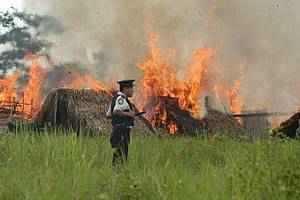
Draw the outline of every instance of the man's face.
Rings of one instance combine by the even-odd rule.
[[[134,92],[134,91],[133,87],[127,87],[124,89],[124,93],[125,93],[127,97],[132,97]]]

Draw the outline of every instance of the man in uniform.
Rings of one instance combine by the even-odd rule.
[[[114,96],[110,107],[107,113],[107,117],[111,118],[113,128],[110,140],[111,145],[114,150],[112,163],[115,167],[118,163],[122,163],[127,160],[128,156],[128,145],[130,142],[130,132],[134,124],[134,119],[136,115],[135,108],[134,110],[134,105],[127,99],[133,96],[133,86],[134,80],[124,80],[122,81],[118,81],[120,87],[120,91]]]

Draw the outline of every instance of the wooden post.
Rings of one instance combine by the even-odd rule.
[[[14,96],[11,102],[11,105],[9,105],[10,112],[9,117],[9,119],[11,119],[15,111],[15,106],[16,108],[15,103],[15,98]]]
[[[58,101],[57,103],[58,99],[58,94],[57,90],[55,94],[54,109],[54,113],[53,117],[54,117],[53,121],[54,125],[53,123],[54,127],[56,127],[57,119],[57,111]]]
[[[23,103],[22,108],[22,115],[26,114],[24,113],[25,111],[25,95],[23,91],[22,96],[22,105]]]

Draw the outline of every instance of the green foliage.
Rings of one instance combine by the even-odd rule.
[[[37,135],[29,132],[10,135],[1,135],[0,140],[0,199],[49,199],[53,200],[58,199],[100,199],[104,200],[117,199],[156,199],[176,200],[181,199],[300,199],[300,146],[298,141],[263,140],[254,142],[238,141],[226,138],[219,138],[215,140],[208,140],[201,138],[185,138],[175,137],[165,138],[134,136],[130,148],[129,163],[119,168],[111,168],[111,156],[112,152],[107,137],[84,138],[73,135],[65,136],[61,133],[45,135]]]

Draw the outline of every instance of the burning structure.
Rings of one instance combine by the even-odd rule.
[[[23,87],[18,85],[18,79],[21,77],[18,71],[2,80],[1,100],[2,106],[13,99],[16,104],[23,102],[23,108],[18,107],[13,111],[16,113],[22,113],[23,118],[33,121],[42,126],[49,126],[69,128],[75,130],[80,130],[83,126],[85,130],[107,132],[108,123],[104,116],[105,111],[111,98],[111,94],[112,89],[94,78],[87,71],[81,70],[74,65],[71,68],[68,64],[48,72],[41,64],[41,56],[28,54],[25,58],[30,64],[27,83]],[[157,45],[158,39],[156,34],[151,33],[149,43],[149,54],[142,63],[138,64],[139,68],[145,73],[141,80],[137,98],[135,100],[138,108],[147,112],[146,119],[142,118],[143,126],[151,129],[153,127],[166,129],[170,134],[183,133],[188,134],[202,130],[207,130],[211,132],[224,129],[224,130],[237,132],[241,130],[239,124],[231,117],[215,110],[205,108],[201,108],[201,96],[209,90],[207,80],[207,68],[213,56],[213,49],[200,49],[195,52],[187,68],[185,79],[179,79],[175,70],[161,54]],[[239,111],[241,102],[238,101],[237,94],[238,87],[234,89],[228,88],[228,92],[224,91],[219,95],[218,90],[214,90],[218,96],[228,97],[230,101],[230,109]],[[49,85],[58,88],[66,88],[52,91],[43,102],[45,91],[50,89]],[[32,103],[30,109],[24,107],[28,101]],[[81,88],[89,88],[89,90],[77,90]],[[204,115],[203,112],[207,112],[205,118],[201,119]],[[219,126],[216,124],[223,124],[226,126]],[[148,124],[148,120],[151,122],[152,126]],[[23,96],[18,95],[21,91]]]
[[[244,85],[242,69],[239,75],[229,80],[220,78],[220,72],[216,72],[212,69],[215,64],[217,52],[216,48],[196,48],[185,65],[177,64],[173,50],[168,55],[164,55],[159,42],[159,34],[149,31],[148,50],[143,59],[138,58],[135,62],[139,61],[135,70],[140,73],[140,83],[137,89],[137,96],[134,101],[138,108],[147,112],[146,117],[154,127],[166,129],[170,134],[186,133],[203,130],[214,133],[224,129],[230,132],[242,132],[242,120],[234,118],[230,115],[241,113],[246,103],[239,89]],[[88,127],[87,129],[94,129],[101,126],[101,122],[95,118],[102,119],[102,114],[95,111],[99,109],[97,104],[106,105],[113,87],[109,87],[118,77],[110,76],[103,81],[92,66],[84,65],[74,58],[74,63],[55,63],[47,51],[43,52],[40,47],[36,52],[31,49],[26,52],[22,52],[21,58],[27,67],[27,71],[21,70],[17,67],[9,73],[5,73],[0,80],[0,107],[9,117],[17,115],[24,119],[41,123],[49,123],[54,126],[64,126],[78,130],[78,125]],[[216,103],[210,106],[205,106],[204,98],[208,95],[213,98]],[[81,109],[86,110],[91,108],[95,110],[86,116],[82,114]],[[53,88],[64,88],[51,93]],[[101,54],[100,58],[104,60],[107,58]],[[89,88],[90,90],[81,91],[82,88]],[[99,100],[98,96],[105,99],[105,101]],[[91,57],[91,53],[86,53]],[[64,115],[67,119],[63,120]]]
[[[77,63],[54,64],[50,55],[41,53],[43,48],[52,48],[41,41],[40,48],[34,48],[37,44],[31,43],[27,46],[28,50],[21,47],[18,53],[18,60],[23,60],[23,64],[19,61],[14,64],[23,65],[22,69],[17,67],[2,76],[0,83],[0,107],[9,119],[13,117],[18,117],[38,124],[62,127],[78,130],[84,127],[88,130],[100,129],[106,132],[107,121],[103,120],[105,107],[107,107],[113,87],[108,84],[96,79],[92,74],[93,70],[82,67]],[[143,74],[139,85],[135,102],[139,110],[145,110],[148,114],[142,120],[150,129],[149,120],[153,127],[166,129],[170,134],[195,132],[208,126],[205,120],[201,120],[205,111],[201,100],[207,92],[213,93],[221,100],[229,100],[232,111],[239,111],[242,103],[237,96],[239,84],[232,87],[227,86],[209,85],[209,78],[208,67],[212,63],[215,52],[212,48],[202,48],[195,50],[185,69],[185,75],[180,78],[176,68],[170,62],[171,58],[163,56],[159,46],[158,33],[149,32],[148,55],[137,65]],[[42,19],[35,16],[17,13],[13,15],[18,16],[29,24],[35,24],[34,28],[38,29]],[[31,37],[39,42],[38,32],[32,37],[28,27],[24,27],[28,34],[19,36],[23,39],[17,42],[21,45]],[[13,35],[15,29],[13,28],[9,32],[4,34],[3,38]],[[14,21],[9,18],[8,23],[13,27]],[[3,54],[16,55],[11,50]],[[65,88],[53,91],[52,88]],[[3,56],[3,64],[7,63]],[[79,90],[83,88],[89,88],[89,90]],[[11,61],[14,61],[12,56]]]
[[[95,39],[94,32],[99,32],[89,30],[81,24],[76,23],[75,30],[59,30],[56,25],[49,23],[29,23],[35,25],[36,30],[43,30],[55,27],[56,34],[60,35],[61,39],[46,37],[56,48],[52,49],[51,45],[38,45],[41,33],[35,34],[34,38],[30,38],[32,30],[22,35],[25,39],[17,44],[30,43],[17,56],[27,68],[21,70],[18,63],[14,63],[14,70],[7,70],[2,75],[0,82],[0,106],[4,113],[10,116],[17,115],[24,119],[41,122],[50,120],[53,126],[60,124],[77,129],[74,125],[77,119],[89,127],[87,120],[90,117],[74,117],[80,112],[72,110],[76,108],[76,103],[83,104],[89,102],[94,105],[96,110],[96,104],[102,102],[91,98],[84,100],[80,99],[77,94],[90,96],[94,91],[100,94],[111,93],[113,82],[119,78],[116,72],[123,72],[122,67],[124,60],[124,67],[128,66],[128,54],[133,58],[130,63],[135,69],[124,70],[127,76],[136,76],[140,80],[134,101],[138,108],[147,112],[146,117],[154,127],[166,129],[170,134],[187,133],[205,129],[211,132],[217,132],[221,130],[228,132],[241,132],[242,120],[233,118],[231,114],[240,114],[244,108],[249,102],[240,91],[243,86],[252,84],[244,80],[245,71],[241,69],[229,78],[224,76],[225,70],[219,70],[218,65],[224,65],[216,59],[220,50],[215,44],[204,48],[202,43],[194,43],[194,36],[191,41],[193,45],[178,45],[186,51],[183,59],[178,59],[177,52],[173,49],[164,55],[162,47],[167,46],[165,38],[161,39],[159,34],[146,28],[149,36],[147,45],[142,45],[138,42],[131,42],[132,38],[124,38],[124,33],[117,28],[115,39],[106,43],[106,34],[100,41]],[[47,113],[54,113],[55,104],[61,105],[58,109],[74,122],[70,123],[53,116],[47,117]],[[126,51],[118,52],[127,56],[119,57],[120,63],[111,62],[116,58],[108,58],[117,55],[109,47],[116,44]],[[213,109],[208,109],[203,99],[207,95],[214,99]],[[67,25],[73,25],[73,16],[67,16],[59,15]],[[99,46],[107,51],[106,53],[93,51],[89,48],[80,48],[83,46],[94,47]],[[90,93],[80,92],[81,88],[89,88]],[[177,27],[178,20],[172,18],[171,22],[175,23],[173,29]],[[243,62],[237,61],[226,65],[239,65]],[[147,46],[148,50],[139,51],[140,46]],[[50,92],[54,88],[63,88],[54,92]],[[95,113],[90,115],[95,118],[100,117]],[[87,20],[87,27],[94,24]],[[1,62],[1,67],[10,62]],[[144,3],[135,2],[138,7]],[[125,20],[125,26],[132,25]],[[167,24],[171,24],[168,20],[162,19]],[[76,38],[75,41],[70,42],[70,38]],[[96,40],[84,40],[91,37]],[[110,70],[115,73],[105,73]],[[117,71],[112,67],[118,66]],[[106,77],[99,75],[99,71]],[[86,31],[92,34],[85,35]],[[76,44],[79,49],[73,48]],[[135,17],[139,23],[140,18]],[[63,4],[58,10],[63,9]],[[108,35],[112,38],[111,31]],[[74,3],[68,0],[64,2]],[[37,22],[43,22],[40,18]],[[71,59],[65,59],[71,55]],[[119,43],[114,41],[120,39]],[[127,49],[132,46],[136,48]],[[176,34],[172,38],[173,42]],[[98,58],[102,62],[97,62]],[[97,68],[97,64],[102,66]]]
[[[138,66],[143,72],[144,76],[141,80],[140,97],[137,101],[139,107],[147,111],[147,118],[157,127],[164,127],[172,134],[179,132],[193,132],[197,130],[202,130],[206,129],[211,132],[218,130],[212,126],[221,127],[216,124],[219,123],[228,124],[223,127],[223,132],[228,132],[233,131],[228,127],[240,127],[234,118],[212,109],[208,109],[208,106],[204,106],[204,101],[200,101],[208,92],[218,98],[219,101],[229,102],[231,112],[241,112],[243,102],[237,93],[240,87],[239,83],[231,87],[223,85],[221,91],[221,85],[210,85],[208,67],[212,63],[215,51],[209,48],[202,48],[198,49],[194,52],[190,61],[185,69],[185,73],[184,77],[178,77],[178,73],[167,58],[163,57],[160,49],[158,45],[158,34],[151,33],[149,39],[149,49],[148,56]],[[234,128],[234,132],[239,131],[242,129]]]
[[[103,114],[108,105],[113,87],[107,85],[93,77],[90,70],[82,69],[76,64],[65,64],[58,66],[53,64],[49,55],[27,52],[23,58],[28,69],[25,73],[16,69],[10,74],[5,74],[0,82],[0,108],[10,115],[6,118],[19,115],[19,117],[43,126],[63,127],[78,130],[83,127],[87,130],[98,130],[107,131],[107,123]],[[176,69],[171,63],[169,58],[163,56],[158,44],[159,35],[153,32],[149,34],[148,55],[137,66],[143,73],[135,100],[138,109],[147,111],[146,119],[142,119],[144,125],[151,129],[153,127],[166,129],[170,134],[183,133],[187,134],[201,130],[216,131],[217,124],[210,125],[213,120],[211,116],[221,116],[222,120],[216,123],[234,124],[233,127],[238,127],[238,123],[222,113],[209,111],[206,118],[202,119],[206,111],[201,100],[206,93],[212,93],[221,101],[228,101],[232,112],[241,112],[242,102],[238,95],[240,84],[238,80],[233,87],[222,85],[210,85],[208,69],[214,58],[215,50],[208,48],[201,48],[195,51],[185,70],[185,76],[179,77]],[[52,88],[66,88],[57,90],[50,92]],[[83,88],[89,88],[89,90],[78,90]]]

